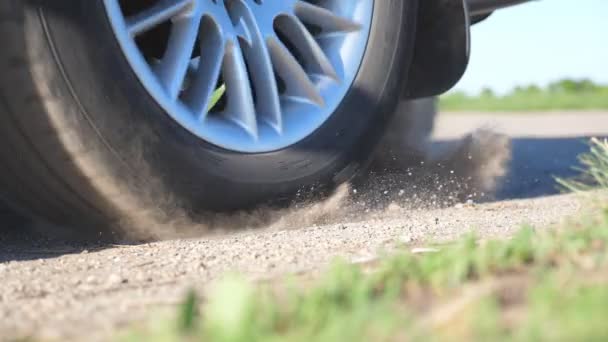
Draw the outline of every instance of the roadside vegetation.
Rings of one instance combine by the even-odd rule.
[[[450,92],[440,97],[440,110],[445,111],[500,111],[519,112],[573,110],[608,110],[608,86],[596,84],[589,80],[571,80],[567,79],[554,82],[543,88],[533,85],[515,88],[510,93],[503,95],[497,95],[490,89],[485,89],[476,95],[469,95],[463,92]]]
[[[455,243],[429,246],[421,253],[414,253],[404,246],[402,252],[364,264],[354,265],[338,261],[320,277],[299,275],[286,279],[257,284],[232,276],[218,282],[199,300],[196,294],[190,294],[181,307],[176,319],[131,330],[120,340],[179,341],[384,341],[443,340],[454,341],[484,340],[493,341],[593,341],[608,340],[608,326],[604,320],[608,315],[608,204],[605,196],[608,191],[608,141],[592,140],[590,153],[580,157],[585,168],[580,178],[560,182],[564,187],[577,191],[594,189],[587,213],[557,229],[539,229],[525,227],[511,239],[480,241],[472,234]]]

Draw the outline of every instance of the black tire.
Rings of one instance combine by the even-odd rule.
[[[279,203],[292,200],[301,189],[314,185],[329,189],[349,179],[369,157],[386,124],[403,88],[412,53],[416,0],[377,0],[375,4],[371,36],[362,66],[349,93],[329,120],[306,139],[290,147],[272,153],[244,154],[230,152],[206,143],[188,132],[169,118],[147,93],[134,74],[118,46],[100,0],[64,0],[60,1],[5,0],[0,2],[0,131],[1,191],[8,201],[38,217],[79,230],[106,232],[144,218],[159,212],[166,214],[174,207],[186,208],[188,213],[195,214],[211,210],[231,210],[251,207],[263,203]]]

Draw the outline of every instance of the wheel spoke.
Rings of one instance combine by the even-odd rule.
[[[132,36],[136,36],[153,28],[186,11],[193,2],[193,0],[163,0],[154,6],[142,12],[127,19],[127,29]]]
[[[361,25],[350,20],[336,15],[331,11],[322,7],[300,0],[295,3],[295,13],[304,23],[315,25],[321,28],[326,32],[351,32],[361,30]]]
[[[256,92],[257,101],[256,102],[256,107],[261,119],[272,127],[280,134],[282,133],[282,116],[279,93],[271,60],[265,43],[263,41],[249,47],[244,47],[243,50],[251,65],[251,78],[252,84]]]
[[[305,98],[320,106],[324,106],[324,101],[318,90],[303,68],[285,45],[277,37],[270,37],[267,42],[273,63],[278,74],[286,84],[286,88],[287,95]]]
[[[250,77],[256,97],[256,108],[260,120],[263,121],[273,128],[277,133],[282,134],[282,116],[280,98],[271,58],[263,35],[253,13],[250,10],[242,1],[234,3],[232,16],[237,23],[237,33],[241,39],[241,48],[249,66]]]
[[[200,44],[201,56],[197,58],[190,63],[190,68],[194,70],[194,80],[191,85],[185,92],[184,97],[184,101],[192,110],[195,116],[202,120],[206,117],[212,95],[218,85],[218,81],[221,69],[225,51],[225,42],[220,33],[220,29],[215,26],[211,20],[207,20],[201,25],[201,29],[207,33],[201,38]]]
[[[333,78],[335,80],[339,80],[338,76],[335,69],[324,52],[311,34],[298,18],[289,16],[283,16],[277,20],[278,25],[278,30],[282,32],[290,41],[295,47],[301,55],[310,72],[317,73]]]
[[[159,65],[156,66],[156,71],[158,76],[165,88],[171,98],[176,99],[180,93],[192,56],[197,39],[199,28],[199,22],[194,18],[190,17],[186,17],[174,22],[168,44],[167,50]]]
[[[226,47],[226,53],[224,59],[223,73],[227,96],[227,103],[225,113],[226,117],[240,126],[253,138],[257,140],[258,132],[256,114],[252,91],[246,65],[241,51],[237,43],[229,41]]]

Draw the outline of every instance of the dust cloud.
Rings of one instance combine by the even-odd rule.
[[[446,141],[431,141],[431,134],[436,111],[435,104],[431,99],[401,103],[400,113],[391,123],[369,167],[362,171],[350,182],[339,187],[328,197],[296,203],[285,209],[265,208],[230,214],[209,214],[196,221],[176,207],[170,212],[138,222],[135,227],[129,227],[128,231],[136,233],[129,238],[149,240],[184,238],[213,234],[225,234],[230,232],[257,229],[284,230],[381,218],[388,214],[395,215],[413,210],[431,209],[487,200],[491,199],[501,180],[506,174],[511,155],[510,141],[507,137],[487,129],[480,129],[458,140]]]

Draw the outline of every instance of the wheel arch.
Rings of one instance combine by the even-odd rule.
[[[453,87],[462,77],[468,65],[470,53],[470,27],[471,23],[466,0],[441,0],[439,1],[421,1],[418,10],[416,37],[413,62],[410,67],[407,84],[404,94],[404,98],[411,99],[434,96],[441,94]]]

